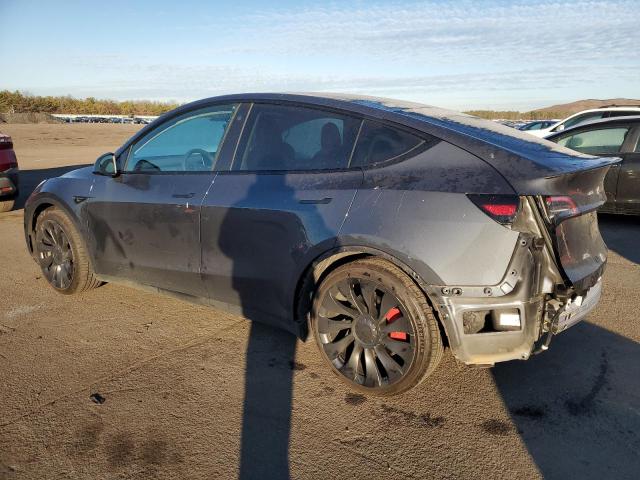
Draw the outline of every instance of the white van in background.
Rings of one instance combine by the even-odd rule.
[[[561,121],[547,128],[532,130],[522,130],[532,135],[543,138],[554,133],[573,127],[596,120],[621,116],[640,115],[640,106],[608,106],[595,109],[585,110],[572,115]]]

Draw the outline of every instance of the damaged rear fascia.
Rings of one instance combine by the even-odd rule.
[[[538,341],[545,330],[546,306],[549,299],[555,298],[557,285],[562,284],[564,280],[548,241],[533,197],[522,197],[520,213],[511,228],[521,233],[507,270],[501,281],[494,285],[432,285],[427,287],[426,292],[437,310],[448,337],[450,346],[456,359],[467,364],[493,364],[500,361],[528,358],[531,353],[531,345]],[[518,331],[464,334],[463,313],[469,311],[503,309],[516,308],[521,312],[522,328]],[[565,297],[560,303],[567,302]]]

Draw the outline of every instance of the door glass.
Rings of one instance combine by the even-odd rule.
[[[568,129],[575,126],[585,123],[603,118],[604,112],[592,112],[594,113],[589,113],[577,116],[571,119],[567,120],[564,124],[564,129]]]
[[[133,146],[125,168],[125,172],[142,172],[146,173],[159,172],[211,171],[215,163],[220,145],[237,105],[226,105],[212,107],[188,113],[170,120],[143,137]]]
[[[338,169],[347,167],[361,120],[344,115],[312,108],[256,104],[252,109],[236,159],[234,170],[254,171],[258,170],[262,171]]]
[[[640,115],[640,109],[633,111],[611,111],[608,116],[609,118],[627,116]]]
[[[415,149],[425,143],[425,140],[410,133],[368,120],[364,122],[361,132],[359,136],[351,166],[357,166],[372,165],[399,157]]]
[[[561,138],[558,142],[559,145],[584,153],[591,154],[600,154],[615,153],[619,152],[629,130],[628,126],[619,128],[612,128],[587,131],[578,133]]]

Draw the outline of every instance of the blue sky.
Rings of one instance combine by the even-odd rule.
[[[245,2],[202,2],[186,0],[124,1],[58,1],[0,0],[0,89],[20,89],[34,94],[123,99],[189,100],[226,93],[257,91],[342,91],[405,99],[456,109],[486,108],[523,110],[585,98],[640,97],[640,0],[570,1],[448,1],[412,2],[397,1],[313,2],[309,1]]]

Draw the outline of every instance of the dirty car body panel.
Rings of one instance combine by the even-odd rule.
[[[47,181],[30,196],[25,209],[25,233],[32,252],[35,219],[44,204],[62,205],[73,214],[86,240],[97,275],[109,281],[127,281],[241,313],[253,320],[263,321],[305,336],[306,328],[303,293],[318,283],[333,265],[364,256],[380,256],[405,271],[419,286],[436,312],[455,357],[468,364],[488,364],[513,359],[526,359],[553,335],[583,318],[598,301],[607,252],[597,227],[596,209],[604,202],[603,177],[617,159],[586,156],[492,122],[428,106],[385,99],[339,95],[242,94],[206,99],[176,109],[146,126],[116,152],[118,174],[111,176],[82,171]],[[210,167],[196,172],[129,172],[126,165],[139,143],[172,122],[209,107],[236,105]],[[330,119],[319,152],[307,152],[296,143],[308,130],[287,127],[286,115],[270,117],[287,132],[269,143],[275,168],[251,168],[246,145],[274,126],[256,127],[260,112],[270,109],[313,111],[305,128],[314,129],[314,115]],[[390,136],[413,144],[406,150],[379,156],[377,160],[359,161],[364,150],[391,151],[393,146],[367,143],[367,132],[390,131]],[[338,137],[343,149],[333,149],[345,162],[320,161],[323,145]]]

